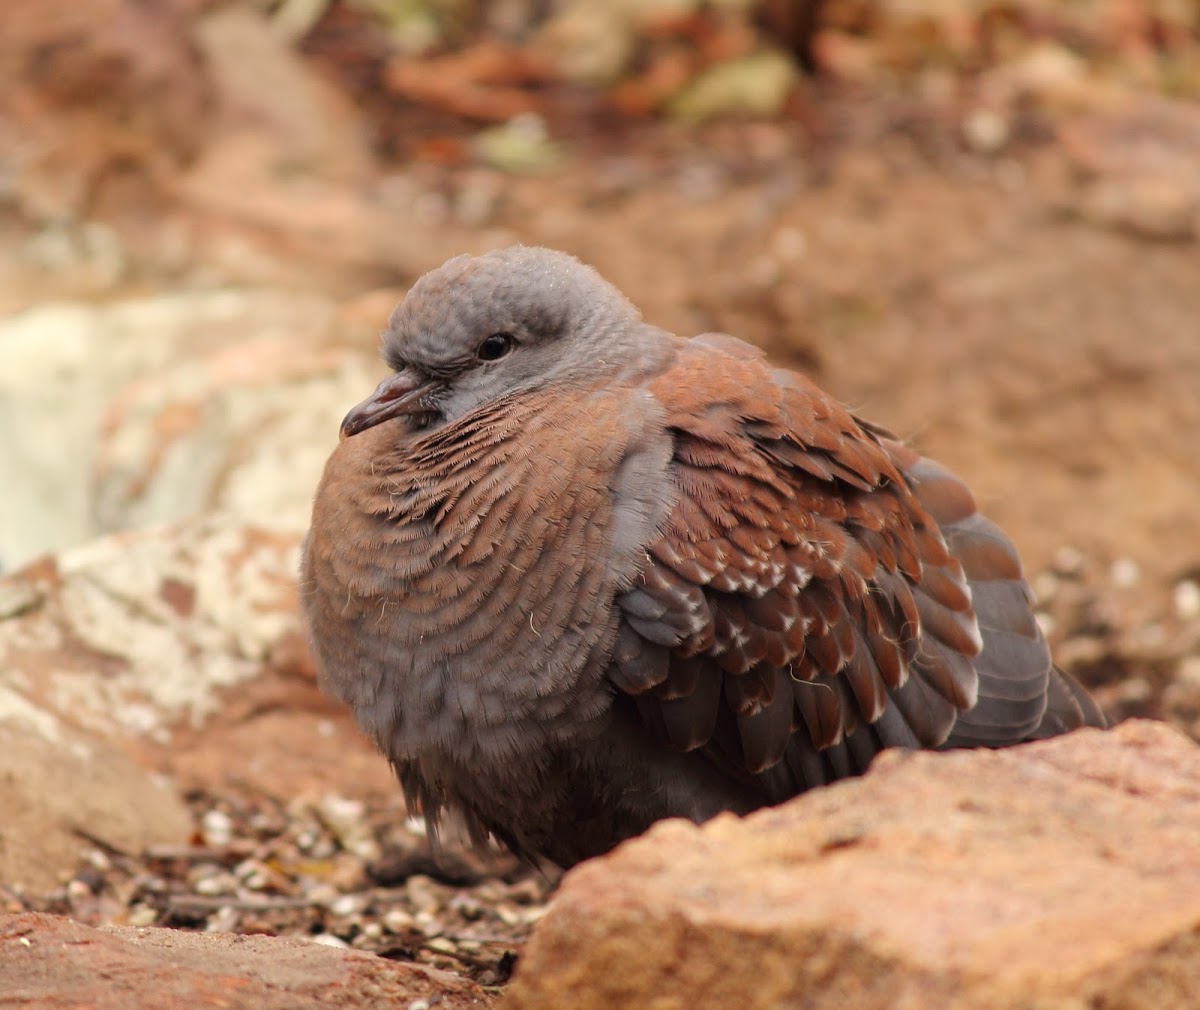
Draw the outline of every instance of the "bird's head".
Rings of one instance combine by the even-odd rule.
[[[392,314],[383,336],[383,357],[393,371],[368,398],[351,410],[342,422],[341,436],[349,437],[394,417],[407,416],[417,427],[430,428],[453,421],[477,407],[516,392],[575,377],[603,377],[619,373],[641,319],[636,307],[594,270],[565,253],[537,247],[512,246],[476,257],[458,256],[420,278]]]

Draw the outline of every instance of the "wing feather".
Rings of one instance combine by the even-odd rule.
[[[720,766],[757,781],[772,795],[790,783],[793,791],[861,770],[881,747],[1011,743],[1036,730],[1045,714],[1049,662],[1014,550],[1004,533],[979,515],[969,489],[949,471],[859,420],[801,376],[771,369],[756,353],[728,354],[730,338],[708,339],[692,353],[682,350],[668,380],[651,383],[650,392],[661,403],[674,446],[671,468],[678,497],[633,586],[618,599],[621,616],[613,683],[654,710],[653,723],[680,750],[704,749]],[[1082,711],[1071,690],[1063,687],[1058,712]]]

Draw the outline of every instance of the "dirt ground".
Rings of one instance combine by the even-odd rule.
[[[885,89],[829,76],[801,80],[777,114],[692,125],[653,116],[624,116],[568,84],[532,90],[558,160],[541,172],[506,171],[471,154],[481,123],[438,104],[371,97],[360,24],[331,21],[305,41],[306,58],[353,105],[369,139],[366,167],[342,168],[351,182],[296,195],[286,178],[239,163],[242,203],[213,200],[198,154],[213,132],[180,141],[189,154],[148,160],[131,141],[66,218],[38,214],[28,178],[6,203],[0,305],[13,311],[55,297],[101,298],[206,282],[316,286],[371,306],[370,291],[401,289],[448,253],[518,240],[567,248],[620,285],[652,322],[685,334],[722,329],[762,345],[779,362],[806,370],[863,415],[896,431],[966,476],[987,510],[1021,547],[1058,660],[1094,689],[1114,720],[1137,714],[1168,719],[1200,740],[1200,197],[1170,166],[1200,163],[1200,106],[1181,99],[1166,114],[1152,88],[1120,94],[1084,79],[1082,99],[1010,97],[1002,107],[1003,138],[977,133],[989,100],[978,74],[944,87]],[[246,931],[326,933],[355,946],[456,968],[489,985],[503,982],[550,882],[535,874],[484,875],[478,867],[439,870],[397,825],[397,807],[357,813],[374,843],[357,856],[313,811],[296,813],[272,798],[232,794],[196,795],[197,848],[124,860],[100,856],[60,895],[9,900],[98,922],[135,907],[134,921]],[[308,853],[350,898],[337,913],[315,913],[305,884],[279,883],[275,904],[240,908],[203,898],[205,873],[289,873]],[[334,192],[400,195],[382,225],[320,200]],[[115,236],[122,267],[111,272],[96,236]],[[177,71],[175,97],[204,83],[187,68]],[[206,839],[203,825],[223,816],[228,830]]]

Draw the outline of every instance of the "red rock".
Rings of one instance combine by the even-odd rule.
[[[192,819],[180,795],[159,777],[134,763],[111,744],[88,735],[29,705],[0,683],[0,886],[21,888],[29,894],[50,891],[78,867],[82,849],[98,844],[118,852],[137,852],[155,845],[185,845],[192,829]]]
[[[509,1010],[651,1006],[658,1010],[793,1007],[866,1010],[1068,1008],[1116,1005],[1126,1009],[1192,1006],[1200,986],[1200,749],[1164,725],[1134,721],[1107,733],[1088,731],[1005,751],[886,754],[863,779],[836,785],[741,820],[725,815],[701,828],[679,821],[663,822],[645,836],[568,874],[522,958],[504,1005]]]
[[[24,914],[0,918],[0,1002],[32,1010],[133,1010],[140,1007],[178,1010],[290,1010],[302,1006],[401,1009],[425,1004],[447,1010],[493,1006],[496,995],[452,975],[419,965],[398,963],[353,951],[337,950],[299,939],[195,933],[156,928],[109,927],[94,929],[52,915]]]

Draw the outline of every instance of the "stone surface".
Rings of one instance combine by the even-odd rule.
[[[1059,132],[1066,152],[1081,180],[1075,208],[1085,220],[1129,231],[1143,238],[1180,241],[1200,238],[1200,174],[1195,170],[1200,154],[1200,109],[1193,103],[1155,97],[1126,102],[1116,110],[1077,118],[1062,125]]]
[[[177,722],[200,726],[216,710],[218,692],[254,678],[269,660],[270,652],[294,633],[294,540],[239,525],[221,516],[209,516],[168,529],[107,537],[16,574],[7,585],[27,590],[27,603],[0,625],[0,665],[5,683],[57,714],[102,735],[146,735],[166,742],[169,727]]]
[[[347,182],[362,182],[373,167],[365,127],[352,101],[300,56],[287,36],[263,14],[244,6],[229,6],[207,13],[196,25],[195,36],[220,103],[220,127],[232,133],[245,132],[263,138],[274,154],[274,165],[279,174],[310,172]]]
[[[289,510],[295,527],[304,512],[342,413],[356,396],[348,390],[371,381],[374,365],[369,347],[357,359],[349,352],[335,353],[322,343],[336,319],[332,301],[317,294],[225,291],[181,293],[95,306],[78,303],[49,304],[0,322],[0,472],[10,479],[0,500],[0,566],[11,569],[45,551],[75,546],[113,528],[178,517],[238,501],[260,521],[272,522]]]
[[[0,161],[16,204],[36,219],[57,219],[77,214],[90,215],[123,190],[145,205],[154,201],[169,174],[200,148],[207,133],[213,97],[203,66],[189,38],[189,0],[147,4],[132,0],[100,0],[80,5],[48,5],[35,0],[6,0],[0,37],[0,91],[5,97],[0,113]]]
[[[784,54],[766,51],[715,65],[689,84],[670,104],[670,113],[679,120],[693,122],[724,116],[747,116],[770,117],[779,114],[798,78],[794,62]]]
[[[402,1010],[436,1006],[441,1010],[463,1010],[494,1005],[496,994],[443,972],[296,939],[193,933],[157,928],[110,927],[95,929],[53,916],[26,914],[0,917],[0,1004],[36,1010],[85,1007],[89,1010],[160,1010],[216,1008],[223,1010],[288,1010],[302,1006],[354,1007],[358,1010]]]
[[[29,724],[30,711],[18,712],[16,707],[28,704],[0,686],[0,885],[39,894],[55,887],[77,867],[82,849],[98,845],[119,852],[137,852],[154,845],[184,845],[193,827],[189,813],[178,793],[163,779],[139,766],[111,745],[86,735],[44,712],[35,713],[37,726]]]
[[[1006,751],[885,755],[863,779],[829,787],[741,821],[726,815],[701,828],[679,821],[663,822],[643,837],[569,873],[524,955],[504,1005],[511,1010],[652,1006],[655,1010],[784,1007],[919,1010],[1115,1007],[1131,1010],[1191,1005],[1200,982],[1200,749],[1163,725],[1134,721],[1107,733],[1091,731]]]
[[[312,491],[346,408],[374,381],[375,365],[367,354],[334,347],[299,346],[292,336],[269,332],[210,352],[188,355],[176,364],[132,380],[109,401],[89,486],[92,518],[105,530],[136,528],[198,512],[224,509],[276,528],[302,531],[308,523]]]
[[[213,514],[175,524],[103,538],[0,580],[0,716],[54,745],[66,727],[112,743],[149,767],[178,776],[183,784],[218,784],[232,777],[283,796],[332,788],[352,788],[358,796],[394,788],[386,765],[351,727],[343,710],[320,694],[298,622],[295,579],[298,536],[249,526],[226,514]]]
[[[48,891],[76,869],[82,847],[98,844],[123,853],[187,842],[192,822],[179,790],[188,786],[217,787],[235,781],[286,798],[335,792],[358,796],[390,795],[395,787],[388,767],[351,725],[346,712],[319,693],[298,622],[295,593],[297,536],[243,526],[229,516],[216,514],[164,527],[104,538],[0,579],[0,884],[23,886],[31,893]]]

